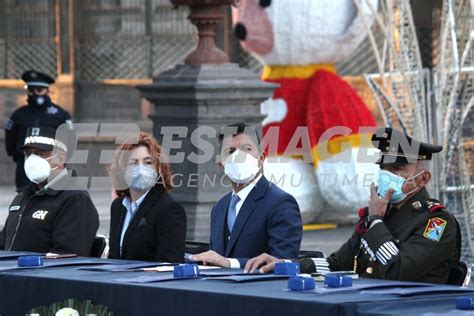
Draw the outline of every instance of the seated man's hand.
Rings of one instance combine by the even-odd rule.
[[[274,257],[265,253],[262,254],[249,260],[246,265],[245,270],[246,273],[254,273],[258,268],[260,273],[268,273],[273,272],[273,271],[275,267],[275,263],[280,262],[282,262],[282,260]]]
[[[230,261],[226,258],[220,255],[214,251],[209,251],[191,256],[191,260],[195,261],[199,261],[203,262],[204,265],[210,265],[217,266],[225,268],[229,268],[230,266]]]
[[[379,196],[377,192],[377,188],[374,183],[371,183],[370,190],[370,198],[368,204],[368,209],[369,215],[371,215],[384,216],[391,198],[395,191],[393,189],[389,189],[386,193],[384,197],[379,197]]]

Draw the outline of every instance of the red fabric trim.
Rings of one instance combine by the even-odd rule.
[[[307,125],[312,149],[318,142],[322,134],[334,126],[344,126],[351,129],[351,134],[358,134],[360,126],[376,126],[375,119],[370,111],[352,87],[336,74],[327,71],[319,70],[309,79],[285,79],[268,81],[280,84],[280,88],[275,91],[273,99],[284,99],[287,105],[288,114],[282,122],[268,124],[262,128],[265,135],[271,126],[276,126],[280,128],[278,136],[278,154],[283,154],[291,139],[297,127]]]
[[[436,205],[432,207],[429,210],[430,213],[432,213],[437,210],[444,209],[445,209],[445,206],[441,205]]]
[[[360,208],[358,212],[360,218],[362,218],[366,216],[367,216],[366,209],[366,207],[362,207],[364,208]]]
[[[355,232],[360,236],[363,236],[367,231],[368,229],[365,224],[365,222],[364,220],[360,220],[357,224],[356,222]]]
[[[326,71],[318,71],[313,79],[312,89],[309,98],[309,102],[312,106],[307,109],[308,125],[312,127],[310,130],[311,139],[315,140],[319,140],[321,136],[326,130],[335,126],[343,126],[351,129],[351,134],[359,134],[359,127],[364,126],[375,126],[376,122],[372,114],[352,87],[337,75]]]

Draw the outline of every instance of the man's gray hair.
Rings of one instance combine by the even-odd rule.
[[[425,170],[429,172],[431,172],[431,161],[429,160],[418,160],[416,164],[417,166],[417,171],[420,171]]]

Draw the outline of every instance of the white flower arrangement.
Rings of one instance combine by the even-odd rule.
[[[55,316],[80,316],[78,311],[72,308],[67,307],[59,310],[55,313]]]

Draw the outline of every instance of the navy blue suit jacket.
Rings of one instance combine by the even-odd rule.
[[[225,246],[225,231],[227,223],[227,211],[231,198],[232,192],[226,195],[213,207],[211,215],[211,226],[210,249],[228,258],[237,258],[243,268],[248,260],[265,252],[273,256],[281,258],[297,258],[302,238],[302,224],[300,210],[294,197],[282,190],[262,176],[245,200],[239,212],[234,225],[232,233]]]

